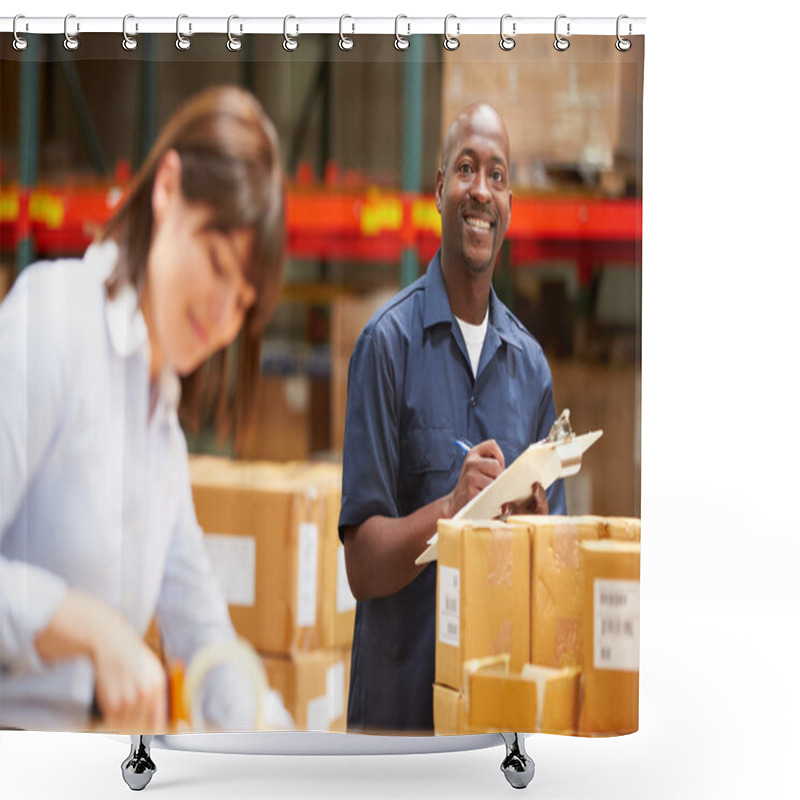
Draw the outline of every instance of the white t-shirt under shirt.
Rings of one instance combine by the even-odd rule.
[[[483,320],[479,325],[475,325],[468,323],[457,317],[456,318],[462,333],[468,352],[474,378],[476,377],[482,348],[488,325],[488,306]]]

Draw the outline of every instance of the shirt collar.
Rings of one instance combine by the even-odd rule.
[[[440,323],[454,321],[441,270],[441,250],[438,250],[429,264],[426,274],[424,309],[424,329]],[[510,313],[497,296],[493,287],[491,287],[489,302],[489,327],[494,328],[501,339],[511,345],[519,349],[523,349],[522,334],[518,327],[510,318]]]
[[[113,349],[120,358],[125,359],[139,353],[147,365],[149,373],[150,351],[148,332],[145,320],[140,308],[138,294],[133,286],[126,282],[118,289],[114,298],[106,297],[105,312],[108,330]],[[177,409],[180,399],[181,390],[179,378],[171,368],[165,365],[158,376],[157,387],[159,397],[168,411]],[[104,278],[108,277],[116,264],[118,255],[118,247],[113,241],[92,244],[86,251],[85,260],[90,264],[94,263],[107,269]]]

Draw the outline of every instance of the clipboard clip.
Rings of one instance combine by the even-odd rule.
[[[564,409],[558,418],[553,424],[547,436],[544,441],[548,443],[557,442],[562,442],[573,438],[574,436],[570,421],[570,409]]]

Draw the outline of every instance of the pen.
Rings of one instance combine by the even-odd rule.
[[[473,446],[468,440],[464,439],[455,439],[455,444],[462,450],[465,455],[471,450]]]

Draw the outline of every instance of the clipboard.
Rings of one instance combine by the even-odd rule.
[[[491,483],[455,514],[453,519],[493,519],[501,515],[503,507],[506,503],[523,500],[530,497],[532,484],[538,481],[546,489],[557,479],[577,474],[581,469],[582,456],[602,435],[603,431],[599,430],[576,436],[572,435],[557,441],[544,440],[531,445]],[[414,561],[418,566],[438,559],[438,533],[428,540],[428,548]]]

